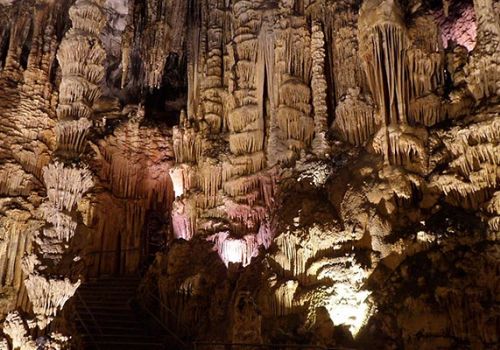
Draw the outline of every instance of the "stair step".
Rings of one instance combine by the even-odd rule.
[[[101,304],[94,303],[90,304],[91,303],[86,303],[86,305],[78,305],[77,307],[77,311],[85,312],[88,310],[92,311],[90,312],[99,311],[126,311],[133,312],[129,305],[125,304],[110,305],[105,303]]]
[[[165,346],[165,340],[169,339],[166,331],[154,323],[150,322],[146,317],[135,310],[132,302],[137,292],[140,280],[135,276],[126,276],[124,277],[111,277],[103,279],[87,281],[78,291],[79,297],[75,299],[79,320],[76,325],[86,349],[112,350],[116,349],[125,350],[136,350],[164,349],[175,350],[177,347]],[[95,341],[98,347],[92,345]]]
[[[120,335],[122,334],[144,332],[147,336],[160,337],[165,336],[165,331],[161,330],[145,330],[139,324],[126,327],[124,326],[121,327],[116,325],[112,326],[102,327],[103,326],[98,327],[94,325],[87,324],[86,329],[81,325],[77,325],[77,328],[81,331],[88,331],[95,335],[99,334],[101,330],[104,334],[111,335]]]

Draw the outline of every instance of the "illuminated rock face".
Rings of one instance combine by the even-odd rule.
[[[356,0],[80,0],[69,2],[38,0],[29,2],[0,1],[0,18],[8,18],[0,30],[0,331],[0,348],[38,349],[28,329],[53,327],[43,341],[47,350],[69,347],[69,329],[57,321],[84,279],[116,273],[127,274],[147,270],[140,290],[141,302],[159,309],[151,292],[174,312],[157,314],[174,332],[192,339],[241,343],[290,343],[387,349],[498,348],[496,301],[499,263],[497,244],[500,234],[499,2],[490,0],[444,1],[442,6],[430,1]]]

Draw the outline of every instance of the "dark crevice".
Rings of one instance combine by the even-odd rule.
[[[187,84],[185,79],[186,65],[185,60],[181,59],[175,54],[170,54],[167,59],[166,63],[161,87],[146,92],[145,99],[145,116],[147,120],[163,122],[170,126],[178,125],[180,112],[185,106],[187,102]]]

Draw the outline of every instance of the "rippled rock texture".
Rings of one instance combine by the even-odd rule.
[[[500,3],[493,0],[339,0],[25,0],[0,0],[0,283],[0,349],[62,349],[71,346],[72,326],[65,312],[80,284],[99,275],[143,273],[139,303],[155,310],[169,328],[184,339],[258,344],[285,343],[389,349],[496,349],[499,345],[500,131]]]

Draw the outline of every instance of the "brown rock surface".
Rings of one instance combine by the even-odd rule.
[[[77,335],[68,314],[80,284],[110,274],[142,274],[137,304],[154,312],[170,331],[188,343],[197,340],[260,345],[284,343],[333,347],[392,349],[497,349],[499,342],[500,133],[500,4],[493,0],[420,1],[384,0],[130,0],[18,1],[0,0],[0,269],[0,349],[62,349],[71,346],[71,336]]]

